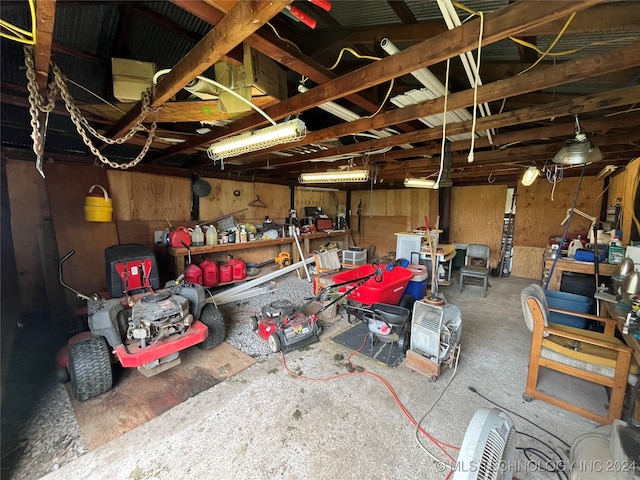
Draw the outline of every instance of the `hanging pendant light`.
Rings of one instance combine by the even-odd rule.
[[[536,166],[530,166],[525,172],[522,177],[521,182],[523,186],[531,186],[538,177],[540,174],[540,172]]]
[[[580,127],[578,119],[576,115],[576,133],[574,138],[565,141],[566,144],[554,157],[552,162],[564,165],[583,165],[602,160],[603,155],[599,148],[590,141],[585,134],[580,132]]]

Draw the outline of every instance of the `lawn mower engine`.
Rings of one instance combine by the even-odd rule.
[[[251,317],[251,328],[267,341],[270,348],[274,353],[296,349],[309,345],[318,341],[322,328],[317,317],[313,315],[306,315],[302,312],[294,310],[293,304],[287,300],[277,300],[262,307],[262,318],[260,319],[256,316]]]
[[[131,309],[131,317],[126,332],[127,339],[139,342],[140,349],[152,344],[158,339],[168,337],[173,334],[182,334],[193,324],[193,316],[189,311],[189,303],[187,299],[178,295],[172,295],[170,291],[165,290],[143,296]]]

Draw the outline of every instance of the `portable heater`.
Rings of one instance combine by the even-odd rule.
[[[415,301],[413,311],[411,333],[410,349],[407,353],[406,361],[409,368],[429,376],[431,380],[435,380],[440,374],[440,365],[453,366],[457,353],[462,325],[460,309],[452,304],[436,305],[420,301]]]

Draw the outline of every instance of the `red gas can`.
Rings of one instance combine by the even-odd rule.
[[[216,286],[220,282],[219,269],[218,265],[215,261],[206,259],[199,265],[203,272],[203,286],[207,287],[211,287]]]
[[[186,227],[179,227],[169,233],[169,243],[171,247],[176,248],[184,248],[183,241],[187,246],[191,246],[191,237],[189,232]]]
[[[232,276],[233,280],[242,280],[246,278],[246,264],[242,261],[236,258],[231,258],[226,264],[231,265],[232,269]]]
[[[202,269],[198,266],[194,264],[189,264],[186,268],[184,272],[185,280],[189,283],[203,285],[203,273]]]
[[[219,276],[220,282],[231,282],[233,279],[232,265],[227,264],[220,266],[219,271]]]

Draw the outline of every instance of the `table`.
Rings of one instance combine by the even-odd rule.
[[[344,230],[337,230],[323,231],[312,233],[306,233],[299,236],[304,257],[307,258],[311,255],[311,253],[316,247],[312,248],[312,243],[323,244],[329,241],[342,241],[341,249],[347,249],[350,245],[350,232],[349,228]]]
[[[595,268],[594,263],[577,261],[567,258],[559,258],[554,268],[553,275],[550,279],[547,288],[549,290],[559,291],[562,277],[563,272],[571,272],[595,275]],[[599,263],[599,276],[612,276],[617,266],[612,264],[604,263]],[[545,262],[544,268],[550,271],[554,261],[553,259],[547,259]]]

